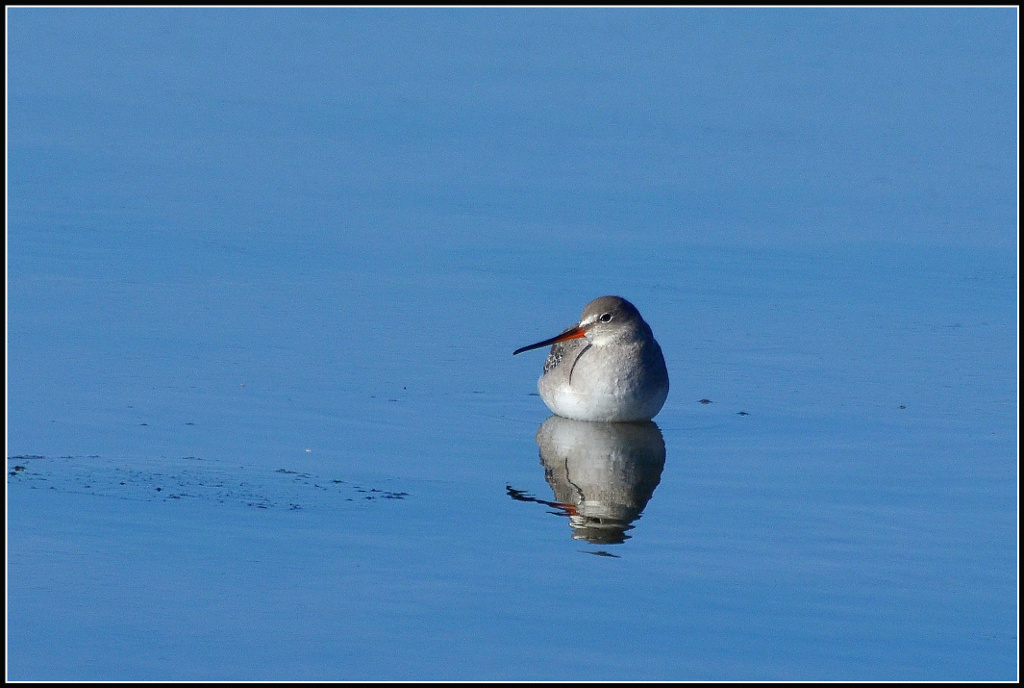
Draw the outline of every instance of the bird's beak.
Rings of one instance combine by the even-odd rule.
[[[572,327],[555,337],[520,348],[513,352],[514,355],[530,350],[550,345],[556,343],[572,339],[583,338],[586,334],[586,330],[577,325]]]

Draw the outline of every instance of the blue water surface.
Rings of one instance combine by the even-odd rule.
[[[16,680],[530,680],[1014,680],[1017,675],[1017,9],[13,9],[8,10],[7,452],[8,678]],[[644,441],[556,428],[535,390],[544,352],[510,353],[572,325],[591,298],[617,293],[637,304],[664,349],[673,389]],[[571,500],[594,488],[620,511],[599,519]],[[557,449],[575,441],[582,470]]]

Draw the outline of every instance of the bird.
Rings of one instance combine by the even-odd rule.
[[[553,414],[575,420],[601,422],[636,422],[649,421],[660,412],[668,395],[669,381],[664,357],[650,327],[633,304],[620,296],[603,296],[593,300],[584,307],[580,320],[557,336],[517,349],[512,355],[552,345],[537,385],[541,398]]]

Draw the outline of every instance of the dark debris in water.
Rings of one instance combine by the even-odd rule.
[[[17,483],[34,489],[44,483],[51,489],[72,493],[82,493],[141,501],[193,500],[237,505],[259,509],[283,509],[291,511],[332,508],[344,502],[353,502],[353,493],[364,495],[363,500],[375,501],[380,499],[399,500],[411,496],[408,492],[361,486],[339,478],[324,477],[285,468],[270,470],[203,459],[192,456],[170,459],[113,459],[96,456],[63,456],[56,460],[40,455],[18,455],[8,457],[9,476],[17,476]]]

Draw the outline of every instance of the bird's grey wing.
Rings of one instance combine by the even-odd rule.
[[[545,374],[556,368],[565,360],[573,364],[578,356],[589,344],[585,338],[576,338],[553,344],[544,365],[543,370]],[[563,333],[568,331],[576,327],[576,324],[565,329]]]

